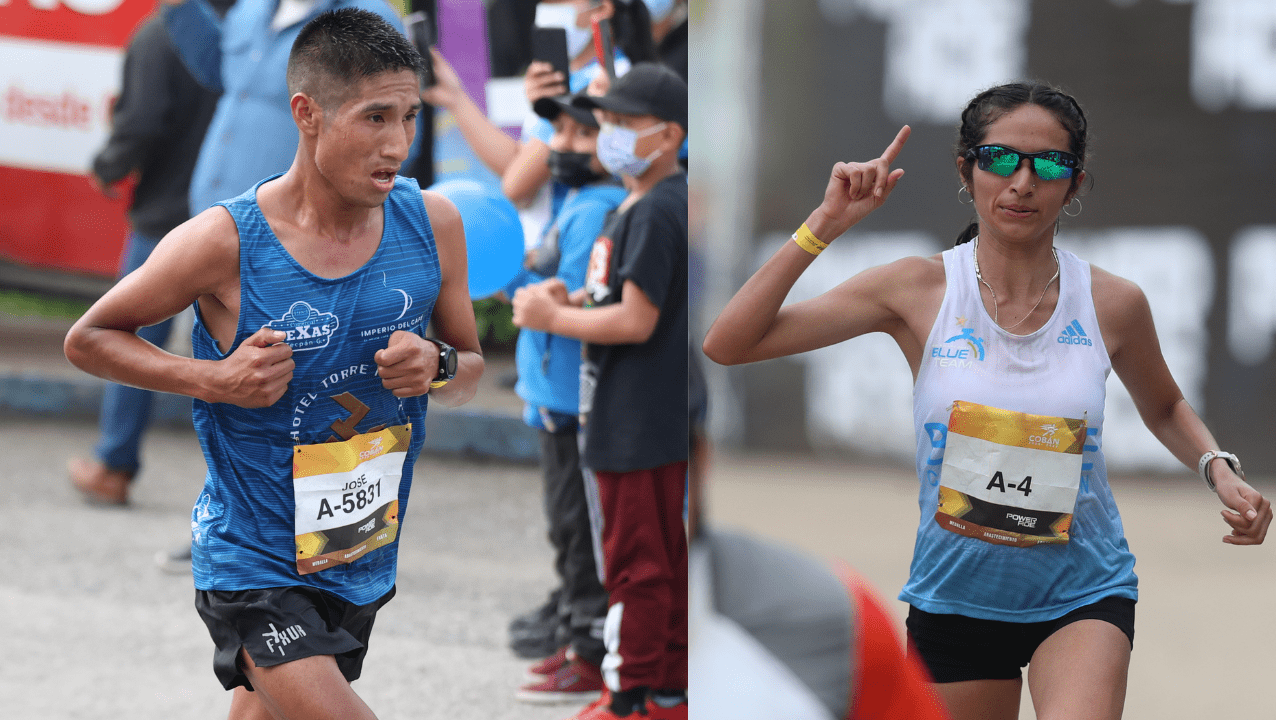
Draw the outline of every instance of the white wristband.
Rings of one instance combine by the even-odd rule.
[[[1209,451],[1202,455],[1198,463],[1198,472],[1208,488],[1212,491],[1217,492],[1215,483],[1210,472],[1210,464],[1214,458],[1222,458],[1235,473],[1244,479],[1244,475],[1239,459],[1233,454],[1221,451]]]

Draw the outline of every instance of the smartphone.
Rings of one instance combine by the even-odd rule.
[[[609,19],[603,18],[592,20],[595,53],[599,63],[604,69],[609,80],[615,81],[616,77],[614,62],[614,51]]]
[[[561,72],[564,78],[570,78],[569,61],[567,49],[567,43],[566,30],[562,28],[550,28],[533,26],[531,39],[532,59],[550,63],[555,71]]]
[[[412,42],[423,57],[426,71],[424,85],[428,87],[436,84],[437,80],[434,72],[432,58],[430,50],[437,42],[437,27],[434,17],[425,11],[416,11],[403,18],[407,38]]]

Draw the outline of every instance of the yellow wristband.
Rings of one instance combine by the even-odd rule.
[[[810,254],[817,256],[828,247],[828,244],[818,240],[810,230],[805,223],[791,236],[797,245]]]
[[[436,380],[429,383],[432,389],[436,389],[445,386],[450,381],[446,380],[438,381],[440,380]]]

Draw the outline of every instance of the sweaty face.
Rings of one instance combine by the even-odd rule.
[[[1055,223],[1062,208],[1071,198],[1072,179],[1043,180],[1034,174],[1028,161],[1023,161],[1010,177],[1002,177],[990,171],[980,170],[974,162],[967,160],[973,176],[970,189],[980,221],[980,233],[984,236],[995,236],[1007,242],[1026,242],[1052,238]],[[982,144],[1003,145],[1025,153],[1032,153],[1050,150],[1070,151],[1070,135],[1053,113],[1037,105],[1024,105],[1002,116],[990,124]],[[1078,183],[1085,174],[1078,173]]]
[[[345,201],[357,206],[374,207],[383,203],[393,187],[395,177],[406,158],[415,135],[417,117],[421,108],[417,77],[411,70],[387,71],[361,79],[344,95],[338,106],[324,109],[316,145],[315,162],[319,172]]]

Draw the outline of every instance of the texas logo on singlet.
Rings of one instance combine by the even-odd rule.
[[[936,522],[946,530],[991,543],[1021,547],[1067,543],[1080,482],[1086,421],[1016,412],[960,401],[953,403],[940,481]]]

